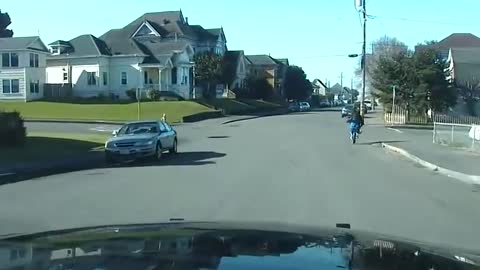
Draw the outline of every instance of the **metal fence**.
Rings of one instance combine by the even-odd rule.
[[[480,126],[471,124],[464,124],[446,123],[434,122],[433,135],[433,143],[444,145],[452,147],[461,148],[477,151],[480,151]]]

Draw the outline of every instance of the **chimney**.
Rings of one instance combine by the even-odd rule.
[[[188,21],[188,17],[185,17],[185,22],[188,26],[189,22]]]

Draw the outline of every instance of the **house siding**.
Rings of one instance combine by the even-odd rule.
[[[131,89],[135,89],[138,87],[143,87],[143,74],[140,73],[140,68],[138,64],[144,60],[140,57],[115,57],[110,59],[110,73],[109,71],[110,89],[111,93],[116,95],[122,98],[127,98],[125,91]],[[122,72],[127,72],[127,85],[121,85],[122,80],[121,76]]]
[[[25,100],[26,98],[25,93],[26,95],[25,86],[25,68],[4,68],[0,70],[0,99],[7,100]],[[19,81],[19,93],[11,94],[4,94],[3,91],[3,80],[5,79],[18,79]]]
[[[102,57],[94,57],[90,58],[64,59],[48,59],[48,65],[46,75],[47,79],[47,83],[61,84],[62,83],[72,83],[73,89],[73,95],[81,97],[89,97],[96,96],[100,94],[108,94],[109,90],[109,84],[103,86],[102,74],[103,70],[108,72],[110,62],[108,58]],[[95,72],[96,84],[94,85],[88,85],[88,79],[87,72]],[[68,74],[68,80],[64,81],[64,71]]]

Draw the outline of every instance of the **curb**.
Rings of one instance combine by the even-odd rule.
[[[385,143],[381,143],[382,147],[394,152],[398,153],[420,165],[428,169],[441,174],[461,181],[466,183],[473,184],[480,184],[480,176],[476,175],[471,175],[441,167],[437,165],[424,160],[416,156],[401,148],[397,147]]]
[[[386,128],[406,129],[414,129],[429,130],[433,130],[433,124],[432,126],[424,125],[385,125]]]

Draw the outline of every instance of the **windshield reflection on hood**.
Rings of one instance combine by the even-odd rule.
[[[453,256],[440,256],[421,251],[416,247],[382,240],[360,241],[349,234],[331,235],[323,237],[274,232],[254,231],[206,231],[195,232],[190,231],[178,234],[158,236],[142,233],[143,237],[134,234],[127,237],[120,235],[114,238],[97,239],[65,238],[38,239],[30,243],[0,245],[0,269],[43,269],[56,270],[79,269],[252,269],[424,269],[474,269],[473,265],[463,263]]]

